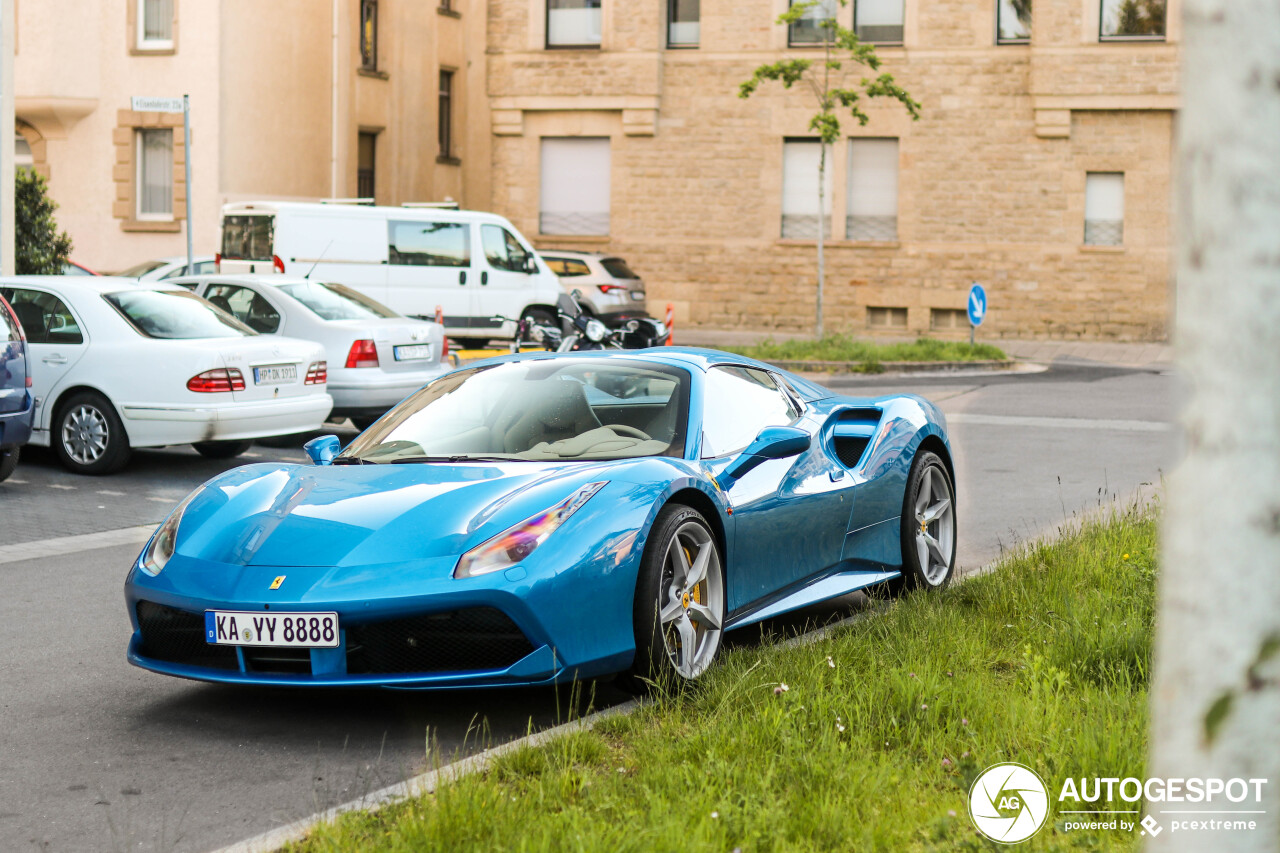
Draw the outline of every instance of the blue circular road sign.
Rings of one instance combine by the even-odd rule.
[[[968,318],[972,326],[979,326],[983,321],[987,312],[987,299],[984,288],[974,281],[969,292],[967,304],[967,310]]]

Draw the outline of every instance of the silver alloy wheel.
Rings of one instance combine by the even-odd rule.
[[[71,459],[81,465],[90,465],[98,461],[106,451],[110,438],[108,421],[100,410],[90,404],[81,404],[69,412],[63,420],[61,439],[64,450]]]
[[[679,526],[667,546],[659,589],[658,603],[665,650],[677,672],[683,679],[694,679],[707,669],[718,648],[721,636],[724,605],[723,575],[714,539],[708,530],[700,523],[690,520]]]
[[[952,495],[946,476],[935,466],[931,465],[925,469],[914,505],[916,527],[915,540],[920,567],[931,587],[940,584],[946,577],[952,563],[955,541],[955,527]]]

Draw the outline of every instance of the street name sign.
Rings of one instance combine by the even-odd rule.
[[[131,101],[131,107],[134,112],[184,113],[184,105],[183,98],[132,96]]]

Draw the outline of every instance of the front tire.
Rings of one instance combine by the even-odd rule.
[[[661,511],[655,521],[642,557],[633,611],[636,652],[632,668],[620,676],[619,685],[638,694],[654,684],[665,688],[680,687],[696,679],[709,667],[719,649],[725,618],[725,581],[720,550],[710,526],[699,512],[685,505],[670,504]]]
[[[957,534],[954,485],[946,467],[938,455],[930,451],[917,453],[908,478],[901,520],[901,535],[903,558],[902,577],[889,585],[892,591],[919,589],[941,589],[950,582],[954,568]]]
[[[251,440],[228,440],[224,441],[210,441],[194,443],[193,448],[204,458],[219,460],[237,457],[249,450],[253,443]]]
[[[103,475],[115,472],[127,463],[131,449],[121,421],[109,401],[97,392],[78,392],[62,403],[55,415],[51,438],[56,453],[63,465],[71,472],[88,475]]]

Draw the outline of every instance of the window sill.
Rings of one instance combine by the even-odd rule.
[[[129,52],[131,56],[171,56],[176,54],[176,49],[173,45],[155,46],[135,46],[131,47]]]
[[[582,243],[598,243],[602,244],[607,243],[612,239],[610,235],[597,235],[545,234],[540,233],[536,235],[535,239],[545,241],[577,242]]]
[[[666,47],[667,50],[695,50],[699,48],[701,44],[668,44]]]
[[[459,19],[462,17],[460,12],[456,10],[442,6],[437,6],[437,14],[444,16]]]
[[[177,232],[181,230],[181,220],[144,220],[130,219],[121,222],[121,229],[126,232]]]
[[[1150,43],[1163,44],[1167,43],[1167,36],[1105,36],[1099,36],[1099,43],[1103,44],[1114,43]]]
[[[824,240],[824,248],[857,249],[897,249],[901,247],[900,241],[866,241],[832,240]],[[778,246],[795,246],[816,247],[818,240],[812,239],[778,238],[773,242]]]
[[[388,72],[364,68],[362,67],[357,70],[358,75],[375,79],[388,80],[389,76]]]
[[[446,155],[438,155],[436,158],[436,163],[447,165],[460,166],[462,162],[459,158]]]
[[[1083,244],[1079,246],[1079,252],[1084,253],[1111,254],[1124,254],[1127,248],[1123,245],[1105,245]]]
[[[545,49],[549,51],[571,51],[592,52],[594,53],[601,52],[602,48],[601,44],[571,45],[554,45],[548,44]]]

